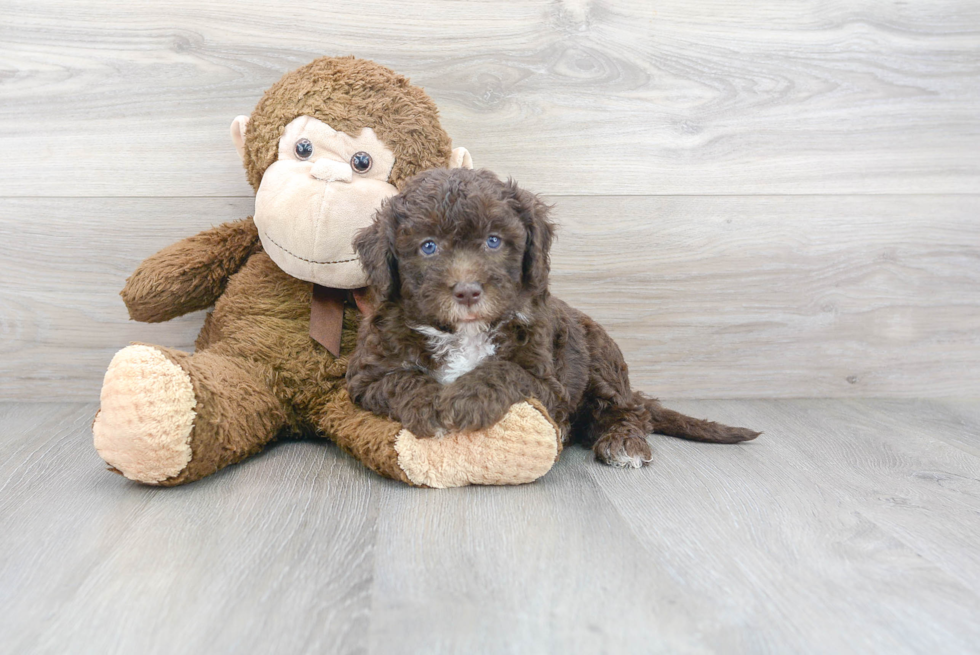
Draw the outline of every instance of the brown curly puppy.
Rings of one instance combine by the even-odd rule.
[[[379,304],[372,316],[361,323],[357,347],[350,360],[347,375],[350,396],[364,407],[400,421],[418,436],[434,436],[445,430],[478,430],[500,421],[511,405],[532,396],[542,401],[560,428],[564,439],[573,438],[591,446],[599,460],[611,465],[639,467],[652,459],[646,435],[651,432],[700,441],[731,443],[752,439],[760,433],[683,416],[631,389],[627,366],[619,348],[597,323],[548,293],[549,251],[555,228],[541,199],[485,170],[436,169],[418,175],[379,210],[372,225],[361,232],[354,243]]]

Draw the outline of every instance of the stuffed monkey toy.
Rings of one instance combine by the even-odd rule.
[[[256,195],[254,216],[215,227],[173,244],[145,260],[127,281],[121,294],[132,319],[155,323],[212,306],[191,354],[158,345],[132,344],[115,354],[104,377],[100,408],[93,425],[95,448],[112,469],[135,481],[168,487],[194,481],[255,453],[280,436],[326,436],[376,473],[413,485],[436,487],[530,482],[550,470],[562,447],[557,428],[542,406],[533,399],[514,405],[502,421],[485,431],[420,440],[394,421],[357,408],[350,400],[343,380],[361,316],[371,310],[365,274],[350,242],[358,230],[369,225],[376,209],[414,174],[433,167],[473,166],[465,149],[452,150],[450,138],[439,124],[436,106],[422,90],[385,67],[366,60],[324,57],[284,76],[264,94],[250,117],[238,116],[231,125],[232,137]]]

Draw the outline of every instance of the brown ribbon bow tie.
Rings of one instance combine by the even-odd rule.
[[[348,290],[325,287],[314,284],[312,296],[310,322],[310,336],[322,345],[337,358],[340,354],[341,341],[343,326],[344,304],[350,293],[359,310],[365,315],[369,314],[370,306],[368,300],[366,287],[352,290]]]

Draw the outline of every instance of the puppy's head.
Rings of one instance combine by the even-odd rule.
[[[377,212],[373,224],[360,232],[353,243],[376,295],[382,300],[399,302],[410,321],[449,328],[470,321],[491,322],[523,308],[530,299],[547,294],[550,248],[555,228],[548,218],[548,208],[538,197],[518,187],[512,180],[504,182],[487,170],[433,169],[410,179],[400,194],[389,199]]]

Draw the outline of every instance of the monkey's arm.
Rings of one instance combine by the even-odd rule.
[[[229,277],[239,269],[259,245],[257,229],[250,218],[223,224],[172,244],[146,259],[127,280],[121,295],[132,319],[145,322],[162,322],[190,312],[206,308],[213,304],[223,291]]]

